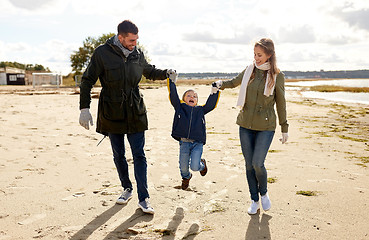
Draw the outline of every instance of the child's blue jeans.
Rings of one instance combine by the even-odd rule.
[[[201,161],[201,158],[203,150],[203,143],[195,141],[191,142],[187,142],[181,141],[178,143],[180,144],[179,165],[181,176],[181,177],[185,179],[189,179],[191,176],[189,169],[193,171],[199,171],[203,170],[205,166],[204,165]]]

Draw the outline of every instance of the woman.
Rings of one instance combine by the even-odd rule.
[[[286,107],[284,81],[284,75],[277,67],[273,40],[264,38],[255,43],[254,48],[254,62],[250,65],[236,77],[228,81],[217,81],[216,84],[221,89],[236,87],[241,84],[237,105],[241,107],[236,123],[240,126],[239,133],[242,151],[246,164],[246,173],[251,199],[251,205],[248,210],[248,214],[256,214],[260,208],[259,193],[261,197],[261,205],[265,211],[270,210],[271,204],[267,190],[267,172],[264,164],[266,156],[274,135],[276,127],[276,116],[274,108],[275,103],[282,134],[281,142],[284,143],[288,140],[288,125],[286,117]]]

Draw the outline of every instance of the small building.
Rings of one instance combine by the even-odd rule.
[[[2,67],[4,68],[0,68],[0,85],[25,85],[25,70],[12,67]]]

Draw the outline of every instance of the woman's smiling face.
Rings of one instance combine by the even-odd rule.
[[[196,106],[198,101],[198,97],[197,93],[191,90],[189,91],[187,91],[184,96],[184,102],[186,102],[186,104],[192,106]]]
[[[254,57],[256,65],[259,66],[265,63],[271,56],[266,54],[263,48],[259,46],[255,46],[257,47],[254,47]]]

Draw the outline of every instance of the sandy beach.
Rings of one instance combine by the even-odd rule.
[[[247,239],[369,239],[369,115],[369,105],[335,103],[317,99],[305,99],[297,91],[287,91],[287,108],[290,127],[288,143],[282,145],[279,140],[281,134],[278,126],[266,162],[269,180],[268,190],[272,203],[271,210],[251,216],[246,213],[250,200],[246,179],[244,161],[241,151],[238,134],[238,127],[235,123],[238,112],[236,105],[238,88],[222,91],[217,108],[206,115],[207,127],[207,140],[203,155],[208,165],[208,173],[204,178],[198,173],[193,174],[188,191],[180,190],[181,179],[178,167],[178,143],[170,135],[174,110],[170,104],[166,86],[144,88],[142,91],[148,111],[149,129],[146,133],[146,154],[148,165],[148,180],[151,203],[155,210],[155,216],[143,214],[137,206],[137,193],[135,188],[133,197],[127,205],[116,205],[115,201],[122,191],[114,164],[109,139],[105,139],[97,146],[102,137],[94,128],[86,130],[79,125],[79,100],[78,89],[71,88],[49,89],[35,89],[24,87],[0,86],[0,239],[159,239],[234,240]],[[190,87],[199,93],[199,104],[204,104],[210,92],[210,85],[178,86],[179,94]],[[135,185],[130,147],[126,147],[131,179]],[[92,98],[91,110],[95,124],[98,98]],[[100,90],[94,89],[95,95]],[[310,193],[315,196],[302,195]]]

